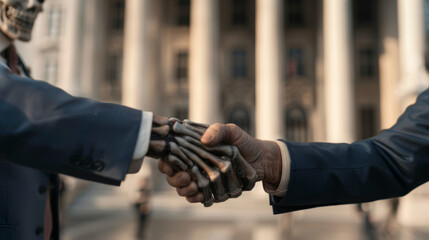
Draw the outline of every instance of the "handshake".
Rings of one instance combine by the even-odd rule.
[[[160,171],[166,174],[168,183],[177,188],[178,194],[187,198],[191,202],[202,202],[207,208],[215,202],[223,202],[230,198],[238,198],[243,191],[251,191],[257,181],[262,180],[265,188],[275,189],[280,180],[280,174],[272,175],[273,169],[281,169],[281,159],[278,147],[275,142],[258,140],[251,137],[234,124],[215,124],[211,126],[186,120],[154,116],[153,120],[151,138],[147,156],[161,159],[159,165]]]

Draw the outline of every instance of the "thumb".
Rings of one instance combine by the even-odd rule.
[[[201,138],[201,141],[204,145],[209,146],[214,146],[222,142],[228,144],[231,142],[230,131],[229,127],[227,125],[223,124],[216,123],[216,124],[211,125],[206,131]]]

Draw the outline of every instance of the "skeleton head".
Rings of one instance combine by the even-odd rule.
[[[0,0],[0,30],[7,35],[10,39],[14,40],[18,39],[24,41],[29,41],[31,38],[31,33],[33,25],[38,13],[42,11],[42,5],[44,0]]]

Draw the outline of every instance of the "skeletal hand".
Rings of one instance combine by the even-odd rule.
[[[243,190],[251,190],[258,178],[256,171],[251,166],[241,155],[237,147],[229,145],[221,145],[222,139],[215,143],[204,145],[200,142],[201,136],[206,132],[208,125],[201,124],[192,122],[188,120],[181,121],[174,118],[169,119],[160,117],[154,117],[152,132],[148,156],[160,158],[162,159],[159,164],[160,170],[167,175],[167,180],[169,184],[177,188],[179,195],[188,197],[188,200],[193,198],[207,206],[212,205],[214,201],[220,202],[240,196]]]

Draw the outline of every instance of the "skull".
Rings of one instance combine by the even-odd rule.
[[[34,22],[38,14],[38,13],[42,11],[42,5],[44,0],[0,0],[0,30],[5,34],[11,39],[14,40],[18,39],[24,41],[29,41],[31,38],[31,34]]]

